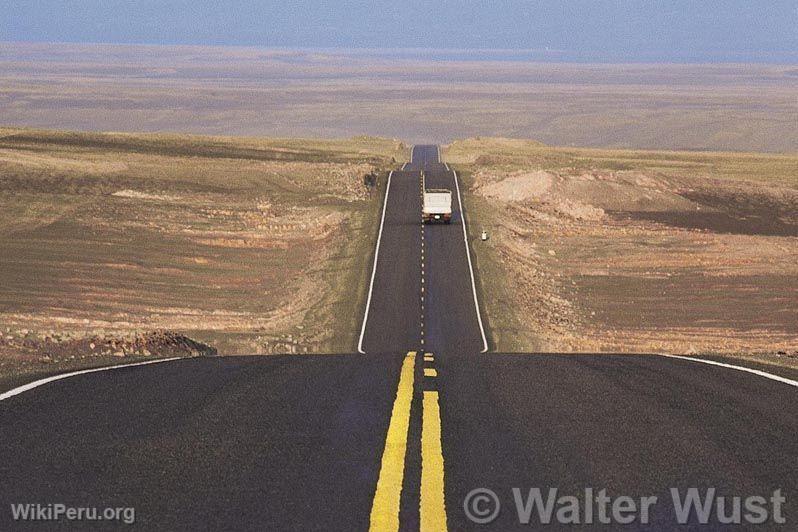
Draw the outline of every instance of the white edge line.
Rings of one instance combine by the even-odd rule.
[[[465,243],[467,259],[470,273],[473,297],[479,326],[483,344],[483,348],[481,353],[487,353],[488,347],[480,311],[475,282],[474,272],[470,255],[470,249],[467,236],[466,225],[466,221],[457,173],[453,171],[454,178],[457,192],[462,224],[464,241]]]
[[[661,356],[669,358],[678,359],[711,365],[737,370],[753,374],[776,381],[796,387],[798,387],[798,381],[793,380],[773,374],[763,371],[736,365],[723,363],[706,359],[666,354],[658,354]]]
[[[436,145],[437,153],[437,158],[438,158],[437,162],[440,163],[442,162],[440,149],[440,145]]]
[[[111,370],[141,366],[171,361],[184,359],[184,357],[171,357],[162,359],[126,364],[115,365],[76,371],[57,375],[35,381],[15,388],[0,395],[0,401],[7,399],[47,384],[57,381],[80,375]]]
[[[375,252],[369,290],[358,345],[358,353],[365,354],[362,346],[369,313],[376,272],[383,229],[391,183],[393,171],[389,173],[384,202],[378,236],[375,248]],[[412,150],[411,155],[412,158]]]
[[[412,162],[415,146],[414,144],[411,148],[410,161],[403,164],[402,168],[401,169],[402,171],[406,170],[406,166]]]

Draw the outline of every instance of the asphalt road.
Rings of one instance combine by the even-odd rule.
[[[191,359],[82,375],[48,384],[0,401],[0,529],[109,528],[117,522],[13,522],[10,504],[28,503],[135,508],[136,527],[146,530],[385,530],[467,530],[560,529],[557,523],[544,527],[534,511],[528,525],[520,525],[512,487],[525,497],[531,487],[584,499],[585,489],[606,490],[610,497],[658,497],[647,524],[637,521],[625,527],[630,530],[673,530],[676,522],[669,489],[716,488],[719,495],[771,497],[778,488],[786,499],[781,510],[788,523],[775,524],[773,505],[766,505],[771,520],[763,526],[738,528],[794,530],[798,527],[798,412],[795,387],[754,374],[678,359],[641,355],[480,354],[486,344],[480,329],[458,198],[453,224],[422,226],[420,216],[422,179],[428,187],[457,189],[454,175],[440,160],[435,146],[416,146],[412,162],[391,176],[370,302],[361,345],[365,354]],[[463,511],[466,495],[478,488],[491,489],[501,506],[495,520],[481,526]],[[713,511],[707,526],[699,526],[695,513],[684,530],[728,530]],[[490,517],[493,500],[478,499],[472,517]]]

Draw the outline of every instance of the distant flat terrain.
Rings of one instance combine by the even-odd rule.
[[[424,57],[341,51],[301,51],[240,48],[18,44],[0,43],[0,124],[79,130],[166,131],[211,134],[297,137],[346,137],[365,133],[419,142],[483,136],[533,138],[551,145],[596,147],[798,152],[798,67],[789,65],[598,65],[487,60],[467,61],[456,57],[434,62]]]

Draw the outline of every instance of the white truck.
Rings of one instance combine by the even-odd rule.
[[[424,189],[422,216],[424,223],[430,223],[438,221],[448,224],[451,222],[452,212],[452,191],[445,189]]]

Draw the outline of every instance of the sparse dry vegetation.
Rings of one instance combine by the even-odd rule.
[[[143,335],[153,331],[174,331],[218,348],[221,353],[323,352],[352,351],[372,249],[381,191],[364,184],[366,175],[376,175],[382,184],[385,171],[408,155],[401,142],[364,137],[332,141],[210,137],[178,135],[94,134],[6,128],[0,132],[0,315],[0,371],[43,367],[84,358],[145,356],[154,350]]]
[[[550,148],[535,142],[485,138],[454,142],[445,151],[445,158],[462,171],[470,190],[466,199],[474,229],[486,228],[492,236],[487,243],[474,242],[484,297],[499,351],[559,350],[582,351],[766,354],[769,361],[798,359],[798,167],[797,156],[732,153],[652,152]]]

